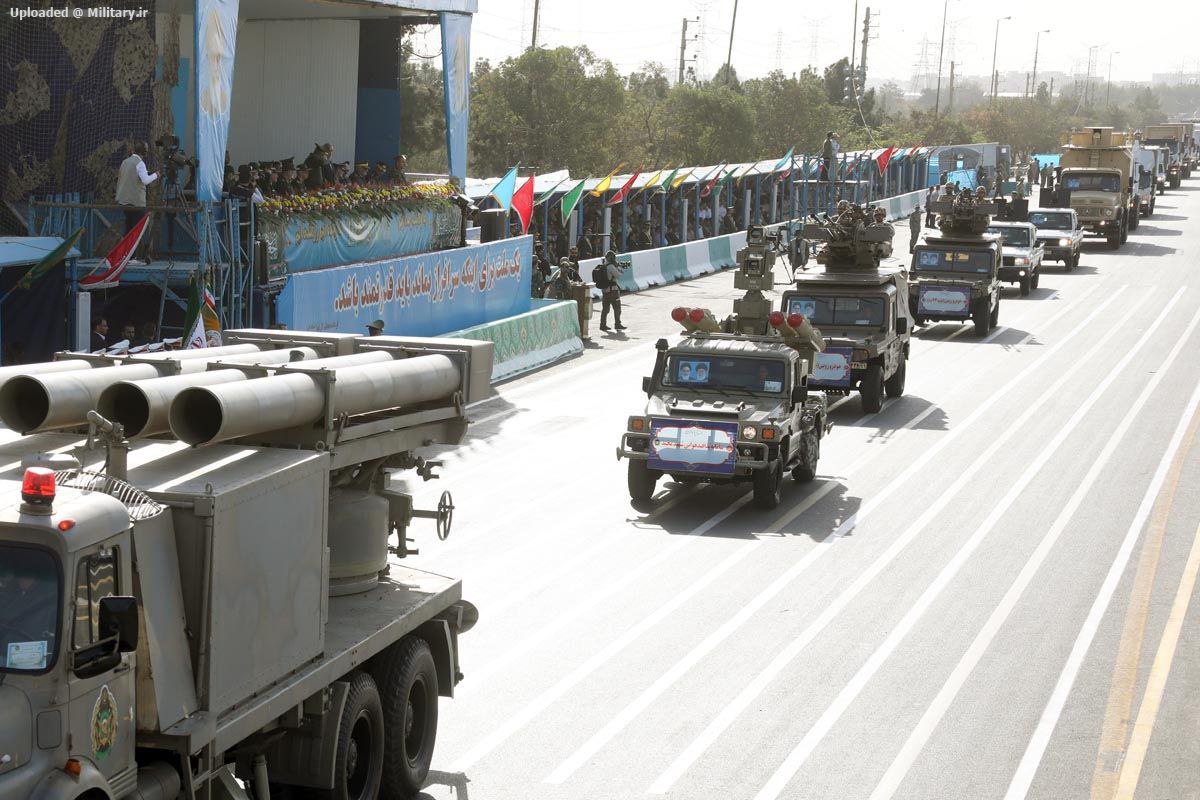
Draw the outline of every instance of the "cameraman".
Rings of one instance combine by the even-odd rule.
[[[148,148],[146,143],[140,141],[132,144],[131,153],[121,164],[119,168],[115,199],[118,205],[126,207],[124,211],[126,233],[132,230],[146,212],[146,186],[158,179],[158,173],[148,173],[145,163]],[[143,244],[138,247],[143,252],[147,238],[143,236]]]
[[[608,332],[607,317],[611,307],[614,315],[615,329],[624,331],[626,327],[621,322],[621,302],[620,289],[618,282],[622,272],[628,267],[628,262],[618,263],[615,251],[609,249],[605,255],[604,260],[593,272],[593,280],[602,291],[602,307],[600,325],[600,330]],[[603,285],[595,279],[600,277],[604,278]]]

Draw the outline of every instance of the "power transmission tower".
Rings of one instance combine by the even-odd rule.
[[[951,115],[953,110],[955,89],[955,62],[951,60],[949,67],[949,83],[947,107],[946,112],[947,116]]]
[[[818,49],[820,38],[820,22],[812,24],[810,38],[810,44],[808,60],[808,65],[815,69],[818,65]]]
[[[783,40],[782,31],[777,31],[776,36],[775,50],[774,67],[774,71],[781,71],[782,69]]]
[[[911,94],[918,94],[930,88],[932,73],[929,50],[931,43],[927,36],[923,36],[921,44],[921,49],[914,67],[909,89]]]

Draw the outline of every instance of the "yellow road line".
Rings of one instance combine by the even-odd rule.
[[[1171,668],[1200,568],[1200,527],[1198,527],[1192,546],[1150,673],[1118,784],[1117,800],[1133,800],[1142,767]]]
[[[1115,795],[1132,719],[1132,709],[1144,636],[1148,620],[1150,603],[1166,529],[1184,464],[1200,424],[1200,414],[1192,416],[1180,450],[1173,461],[1150,518],[1132,587],[1111,684],[1094,772],[1091,793],[1091,800],[1112,800]]]

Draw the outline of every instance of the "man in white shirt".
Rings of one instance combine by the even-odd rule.
[[[158,179],[158,173],[148,173],[144,160],[148,149],[145,142],[135,142],[131,148],[131,153],[121,164],[119,168],[116,192],[116,200],[119,205],[128,207],[124,210],[126,232],[130,231],[144,215],[146,204],[146,186]],[[144,244],[138,247],[144,250]]]

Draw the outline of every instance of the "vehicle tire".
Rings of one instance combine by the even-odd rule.
[[[1156,203],[1156,197],[1152,196],[1152,198],[1150,202],[1149,209],[1147,216],[1151,216],[1155,213]]]
[[[334,766],[335,781],[333,789],[317,790],[312,793],[323,800],[373,800],[377,797],[381,783],[384,757],[384,719],[380,696],[374,679],[367,672],[355,672],[349,678],[349,689],[339,724]]]
[[[982,338],[986,336],[989,330],[990,315],[987,300],[982,298],[973,309],[972,318],[975,328],[975,333],[977,337]]]
[[[860,395],[862,412],[866,414],[878,413],[882,408],[885,385],[882,364],[873,363],[868,365],[860,386]]]
[[[1073,252],[1064,262],[1066,271],[1071,272],[1078,266],[1080,255],[1078,252]]]
[[[1032,285],[1032,275],[1027,274],[1019,279],[1019,288],[1021,296],[1026,296],[1030,294]]]
[[[384,652],[372,667],[380,691],[384,723],[384,758],[380,800],[401,800],[413,796],[423,788],[428,775],[436,740],[438,717],[438,680],[435,662],[428,643],[423,639],[410,636],[403,639]]]
[[[766,468],[756,471],[753,475],[753,498],[756,508],[763,510],[770,510],[776,508],[781,501],[783,470],[783,459],[779,458]]]
[[[631,499],[634,503],[640,504],[649,503],[653,496],[658,476],[654,471],[649,469],[645,461],[630,459],[628,467],[628,488]]]
[[[913,327],[921,327],[926,326],[927,322],[925,318],[921,316],[914,316],[913,321]]]
[[[1110,250],[1115,250],[1119,248],[1121,243],[1121,235],[1119,229],[1115,229],[1107,235],[1107,244]]]
[[[815,478],[819,456],[820,444],[819,423],[814,422],[813,427],[803,435],[802,448],[799,462],[792,470],[792,477],[795,482],[809,482]]]
[[[904,392],[906,375],[906,360],[901,357],[899,365],[895,372],[885,382],[885,389],[886,393],[889,398],[897,398],[902,396]]]
[[[1035,290],[1039,288],[1040,280],[1040,266],[1032,274],[1030,283],[1031,289]]]
[[[1128,221],[1124,220],[1120,226],[1120,243],[1123,244],[1128,241],[1129,232]]]
[[[1136,230],[1140,224],[1140,213],[1136,207],[1128,216],[1129,221],[1128,226],[1128,230]]]
[[[1000,300],[999,296],[997,296],[995,304],[990,313],[989,318],[989,331],[995,328],[998,324]]]

